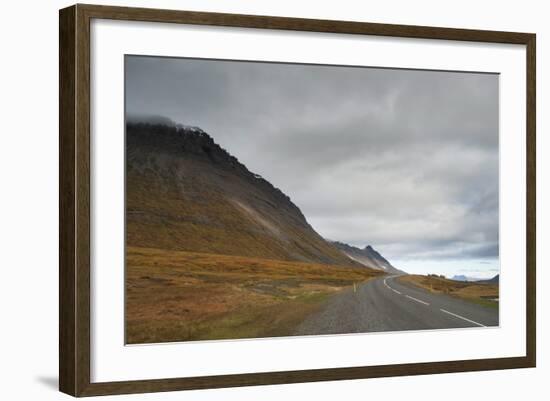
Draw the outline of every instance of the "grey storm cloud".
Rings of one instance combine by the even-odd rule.
[[[199,126],[255,173],[260,174],[291,197],[317,231],[325,237],[359,246],[372,244],[390,259],[494,259],[498,257],[499,164],[498,141],[498,75],[492,74],[227,61],[126,56],[126,110],[128,115],[161,115],[183,124]]]

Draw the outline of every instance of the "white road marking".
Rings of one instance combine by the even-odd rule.
[[[477,325],[481,327],[487,327],[484,325],[479,323],[472,320],[466,318],[457,314],[450,312],[444,309],[440,309],[441,311],[456,317],[466,321]]]
[[[405,295],[406,297],[415,301],[421,303],[425,305],[430,305],[429,303],[418,299],[408,295]]]
[[[383,280],[385,286],[389,289],[396,293],[400,295],[402,295],[402,293],[389,286],[386,281],[386,279]]]
[[[482,324],[464,317],[441,308],[439,309],[443,312],[446,313],[458,318],[477,325],[481,327],[486,327],[486,326]],[[428,306],[430,305],[429,303],[413,297],[409,295],[405,294],[406,297],[410,299],[420,303]],[[396,293],[400,295],[402,295],[402,293],[395,289],[391,287],[387,284],[386,279],[384,279],[383,282],[386,287]]]
[[[426,302],[413,297],[405,294],[406,297],[423,304],[426,305],[430,305],[430,304]],[[397,294],[402,295],[402,293],[389,286],[386,282],[386,279],[383,280],[385,286]]]

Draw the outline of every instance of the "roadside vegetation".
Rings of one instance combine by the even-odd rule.
[[[132,247],[127,247],[126,284],[126,342],[130,344],[141,343],[264,337],[291,335],[296,327],[310,314],[316,312],[330,295],[349,287],[384,274],[373,269],[286,261],[247,257]]]
[[[433,275],[423,276],[425,275],[403,275],[397,279],[406,284],[408,283],[425,289],[433,293],[446,294],[483,305],[491,307],[498,308],[499,290],[500,285],[480,282],[466,282],[447,279],[441,276]]]

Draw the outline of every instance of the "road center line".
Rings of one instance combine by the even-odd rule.
[[[421,303],[425,305],[430,305],[429,303],[418,299],[408,295],[405,295],[406,297],[415,301]]]
[[[389,289],[396,293],[397,294],[402,295],[402,293],[396,290],[392,287],[387,284],[386,279],[383,280],[385,286]]]
[[[466,321],[477,325],[481,327],[487,327],[484,325],[479,323],[472,320],[466,318],[457,314],[450,312],[444,309],[440,309],[441,311],[456,317]]]
[[[384,283],[387,288],[391,290],[395,293],[399,295],[401,295],[403,294],[399,291],[390,286],[386,283],[386,279],[384,279]],[[424,301],[419,301],[422,302]]]
[[[464,317],[449,311],[440,308],[440,311],[446,313],[455,317],[471,323],[477,325],[481,327],[486,327],[486,326],[482,324]],[[413,297],[409,295],[405,294],[406,297],[410,299],[420,303],[428,306],[430,305],[429,303]],[[397,294],[402,295],[402,293],[395,289],[391,287],[387,284],[386,279],[384,279],[383,282],[386,287],[391,290]]]

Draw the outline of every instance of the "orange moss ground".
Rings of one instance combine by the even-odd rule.
[[[435,276],[411,275],[398,277],[400,281],[418,286],[434,293],[442,293],[447,294],[485,305],[494,307],[498,307],[499,289],[499,284],[493,284],[457,281]]]
[[[318,309],[327,296],[355,283],[364,282],[384,273],[370,269],[274,260],[268,259],[132,247],[127,247],[126,285],[126,343],[141,343],[280,336],[292,334],[293,330],[304,318]]]

